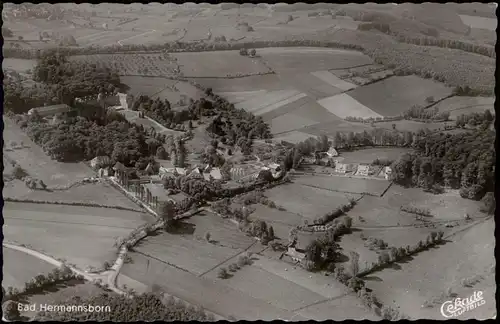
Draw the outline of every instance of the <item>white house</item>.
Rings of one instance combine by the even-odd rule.
[[[297,262],[301,262],[305,257],[305,253],[297,251],[294,247],[288,247],[287,255],[292,258],[293,261]]]
[[[354,168],[352,164],[338,163],[335,166],[335,172],[340,173],[345,173],[352,172]]]
[[[384,177],[386,180],[390,180],[390,179],[392,172],[392,168],[390,166],[386,166],[383,170],[382,172],[383,172]]]
[[[339,155],[336,149],[332,147],[326,152],[326,153],[328,157],[337,157]]]
[[[98,156],[96,157],[90,161],[90,165],[93,169],[97,169],[112,165],[111,164],[111,159],[107,156]]]
[[[362,176],[368,176],[369,174],[370,169],[369,165],[358,165],[357,171],[357,175]]]

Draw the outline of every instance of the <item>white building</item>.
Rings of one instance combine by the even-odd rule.
[[[355,175],[364,176],[368,176],[370,171],[370,166],[368,165],[359,165],[357,169],[357,174]]]
[[[335,172],[340,173],[345,173],[352,172],[354,168],[352,164],[338,163],[335,166]]]

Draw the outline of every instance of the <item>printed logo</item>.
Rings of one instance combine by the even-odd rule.
[[[459,298],[455,298],[454,300],[444,302],[441,307],[441,314],[446,318],[456,317],[462,314],[467,311],[474,309],[485,304],[486,302],[484,299],[482,291],[475,291],[473,295],[468,298],[463,299]]]

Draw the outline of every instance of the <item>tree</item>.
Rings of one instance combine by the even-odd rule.
[[[3,37],[13,37],[13,33],[10,29],[6,27],[2,27],[2,33]]]
[[[256,57],[256,50],[255,49],[251,49],[250,52],[250,56],[254,57],[255,55]]]
[[[275,238],[274,230],[272,226],[269,226],[268,231],[268,236],[271,240]]]
[[[229,273],[228,273],[226,268],[222,267],[223,268],[219,268],[218,273],[218,278],[223,279],[225,279],[229,277]]]
[[[239,53],[241,54],[239,55],[246,56],[248,55],[248,52],[246,48],[241,48]]]
[[[351,228],[352,224],[352,218],[348,216],[347,215],[344,219],[344,224],[347,229]]]
[[[164,147],[163,146],[159,146],[156,151],[156,158],[159,159],[164,160],[168,159],[168,155]]]
[[[485,194],[481,201],[482,202],[481,211],[490,215],[494,214],[496,206],[495,197],[493,192],[489,192]]]
[[[206,232],[205,234],[205,238],[207,242],[211,242],[211,236],[210,232]]]
[[[23,36],[18,36],[18,40],[21,41],[23,41],[24,37],[23,39]]]
[[[19,310],[18,309],[18,303],[12,300],[7,300],[9,301],[4,302],[2,306],[3,313],[6,320],[13,321],[19,320],[20,314]]]
[[[350,266],[351,274],[354,278],[355,277],[358,275],[359,271],[359,255],[357,252],[351,251],[350,254]]]

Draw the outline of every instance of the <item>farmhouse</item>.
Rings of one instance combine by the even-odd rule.
[[[386,180],[390,180],[390,179],[392,172],[392,168],[389,166],[385,166],[387,167],[384,167],[381,174],[383,175]]]
[[[305,259],[305,255],[304,251],[303,251],[294,247],[288,247],[288,249],[286,253],[289,257],[291,257],[294,262],[301,262]]]
[[[111,161],[110,157],[106,156],[98,156],[91,160],[90,165],[93,169],[97,169],[106,167],[111,165]]]
[[[174,174],[175,172],[175,167],[172,163],[171,161],[165,160],[157,160],[157,161],[159,165],[159,173],[160,175],[165,174]]]
[[[335,172],[340,173],[345,173],[352,172],[354,168],[352,164],[341,163],[337,163],[335,167]]]
[[[358,165],[357,171],[357,175],[362,176],[367,176],[369,175],[370,167],[369,165]]]
[[[211,168],[207,169],[207,167],[204,171],[203,176],[204,177],[206,181],[217,180],[221,180],[222,178],[222,174],[220,170],[220,168]],[[208,169],[208,173],[207,171]]]
[[[339,155],[336,149],[332,147],[326,152],[326,153],[328,157],[337,157]]]
[[[32,115],[36,113],[37,114],[42,117],[47,117],[52,116],[56,114],[69,113],[67,112],[71,111],[71,107],[65,104],[57,104],[59,105],[54,105],[42,107],[33,108],[28,111],[28,115]]]

